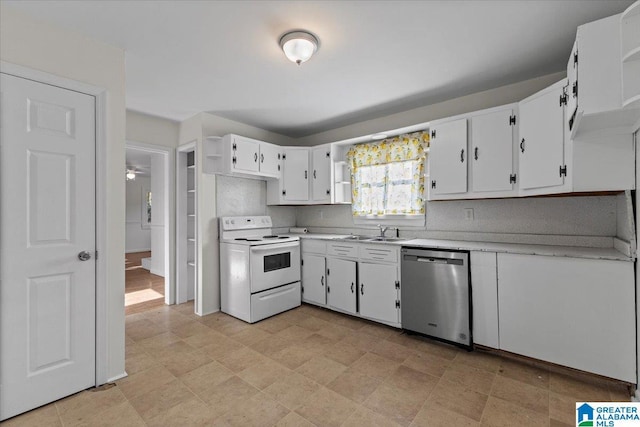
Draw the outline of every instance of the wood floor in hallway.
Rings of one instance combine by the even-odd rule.
[[[129,253],[125,255],[125,314],[134,314],[164,305],[164,278],[151,273],[142,267],[142,259],[151,256],[151,252],[145,252]]]

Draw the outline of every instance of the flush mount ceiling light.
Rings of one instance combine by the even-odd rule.
[[[135,180],[136,176],[136,174],[134,170],[127,170],[126,173],[126,180]]]
[[[299,30],[286,33],[280,38],[280,46],[288,59],[298,65],[309,60],[314,53],[318,50],[319,42],[318,38],[306,31],[299,31]]]

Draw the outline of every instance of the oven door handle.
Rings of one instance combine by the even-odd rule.
[[[275,250],[279,250],[285,248],[292,248],[299,247],[299,241],[290,242],[279,244],[267,244],[254,247],[251,247],[250,250],[252,253],[269,252]]]

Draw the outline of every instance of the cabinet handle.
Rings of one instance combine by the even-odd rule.
[[[261,163],[264,163],[264,155],[262,152],[260,155]]]
[[[460,161],[463,162],[464,162],[464,151],[466,150],[462,149],[461,150],[460,157]]]
[[[305,169],[304,174],[305,180],[308,179],[308,171],[306,170]]]
[[[525,151],[525,140],[526,139],[522,138],[520,145],[521,152],[524,153]]]
[[[474,157],[477,162],[478,159],[478,147],[475,147],[474,152]]]
[[[321,286],[324,286],[324,276],[321,276]]]
[[[254,162],[257,162],[258,158],[258,154],[256,153],[254,153]]]
[[[313,178],[316,179],[316,171],[314,168],[313,174]]]
[[[351,292],[354,293],[354,284],[352,281],[351,286]]]
[[[361,295],[364,295],[364,290],[363,292],[364,284],[361,284]]]

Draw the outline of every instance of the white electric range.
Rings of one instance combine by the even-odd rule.
[[[221,285],[221,307],[222,311],[247,322],[252,323],[301,305],[300,268],[300,242],[298,236],[276,235],[272,234],[272,222],[270,216],[238,216],[236,217],[221,217],[220,222],[220,263]]]

